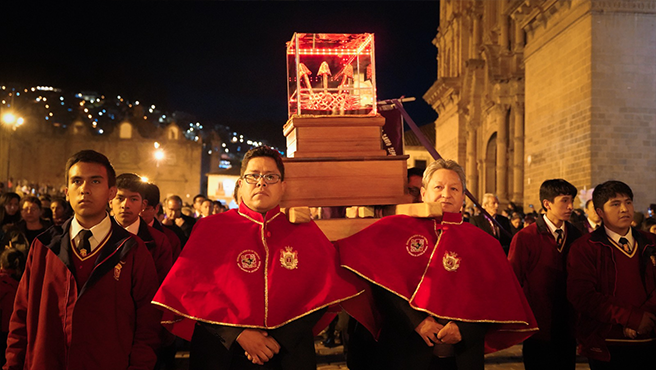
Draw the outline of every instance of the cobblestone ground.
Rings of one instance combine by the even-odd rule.
[[[517,345],[508,349],[487,355],[485,367],[486,370],[524,370],[521,353],[522,349],[522,345]],[[334,348],[325,348],[319,340],[315,344],[319,361],[318,370],[329,370],[348,369],[344,361],[343,354],[343,347],[339,346]],[[586,359],[580,356],[577,360],[576,370],[588,370],[590,369]]]
[[[486,356],[485,370],[525,370],[522,363],[521,352],[522,348],[520,344],[507,349]],[[321,338],[315,342],[315,348],[317,352],[318,360],[317,370],[347,370],[343,352],[343,347],[339,346],[332,348],[326,348],[321,343]],[[188,369],[188,352],[182,351],[176,356],[177,360],[178,370],[184,370]],[[576,370],[590,370],[586,359],[578,356]]]

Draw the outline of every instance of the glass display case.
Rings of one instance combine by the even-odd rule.
[[[295,33],[287,45],[288,101],[288,117],[308,115],[376,115],[376,88],[374,46],[374,34],[368,33],[356,34]]]

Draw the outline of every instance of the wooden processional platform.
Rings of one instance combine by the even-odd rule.
[[[287,188],[280,207],[286,208],[291,221],[310,218],[309,207],[357,206],[361,207],[384,206],[384,214],[408,214],[423,217],[442,213],[437,204],[410,204],[412,198],[407,192],[407,155],[397,156],[387,156],[385,150],[381,149],[381,131],[385,121],[383,117],[377,116],[294,116],[288,120],[283,129],[287,142],[288,158],[284,159]],[[350,236],[378,220],[372,217],[316,220],[317,224],[331,241]]]

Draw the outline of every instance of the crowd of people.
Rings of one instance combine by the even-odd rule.
[[[597,186],[579,219],[573,206],[578,190],[564,179],[548,179],[540,186],[540,211],[525,215],[512,203],[504,215],[498,214],[499,200],[493,193],[483,196],[481,213],[464,210],[466,182],[463,167],[451,160],[436,160],[424,171],[408,171],[409,194],[418,202],[441,204],[441,214],[428,217],[387,216],[349,237],[331,243],[311,219],[292,223],[279,207],[286,188],[284,164],[279,152],[262,146],[245,154],[234,196],[240,208],[227,211],[224,205],[198,194],[188,206],[175,194],[160,202],[160,188],[132,173],[117,174],[105,155],[89,149],[77,153],[67,160],[65,198],[4,193],[0,197],[0,239],[4,248],[0,256],[0,326],[6,346],[3,369],[175,369],[175,352],[188,345],[191,369],[316,369],[314,337],[340,314],[349,319],[342,340],[346,348],[348,367],[353,370],[378,369],[484,369],[484,355],[523,342],[523,358],[526,369],[575,369],[576,348],[589,359],[591,369],[651,369],[656,363],[656,238],[652,233],[653,208],[646,219],[634,216],[632,189],[623,182],[609,181]]]

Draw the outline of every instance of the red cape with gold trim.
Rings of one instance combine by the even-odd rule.
[[[400,215],[385,217],[358,233],[336,242],[342,265],[375,284],[407,300],[412,308],[426,312],[436,317],[459,321],[488,323],[492,324],[486,336],[486,354],[509,347],[526,339],[537,330],[537,323],[502,248],[496,239],[469,223],[463,223],[461,214],[444,213],[442,219],[418,218]]]
[[[200,219],[196,224],[186,245],[153,299],[153,303],[166,309],[179,317],[216,324],[249,328],[274,329],[315,311],[344,301],[345,309],[373,332],[377,330],[369,306],[365,301],[369,298],[362,293],[367,286],[358,277],[339,267],[336,250],[314,222],[299,224],[291,224],[277,206],[264,216],[251,210],[242,203],[238,211],[234,210]],[[190,340],[193,324],[179,319],[175,328],[169,327],[174,333]],[[162,323],[171,324],[176,320],[166,321],[173,316],[168,315]],[[319,322],[327,324],[325,319]]]

